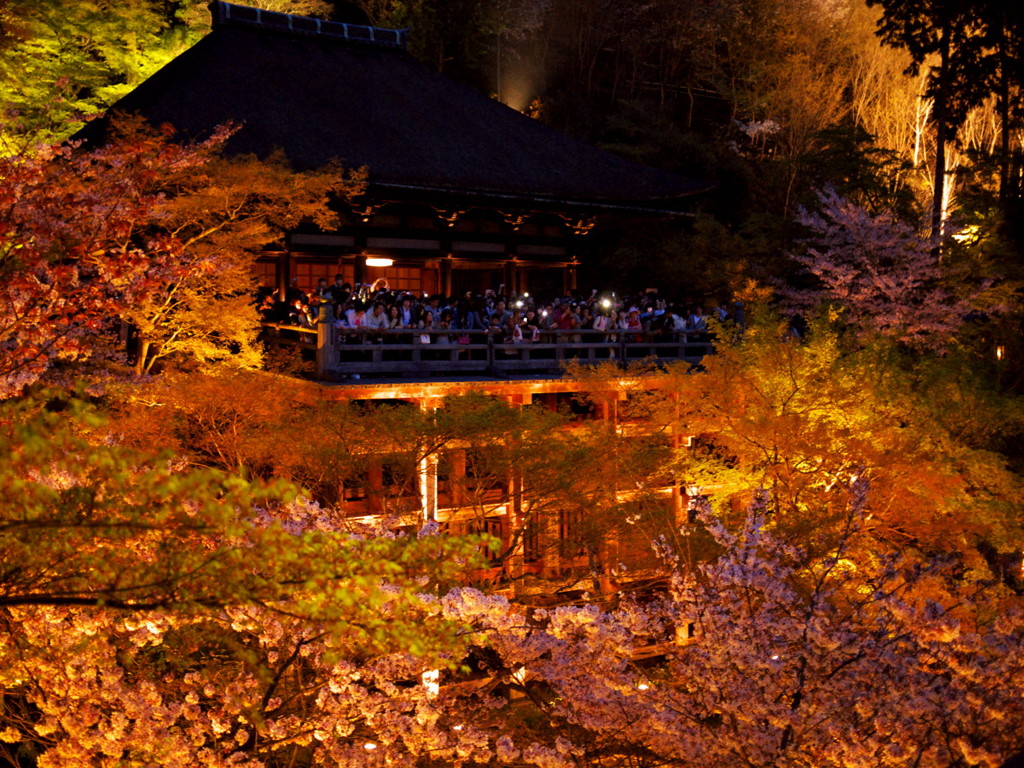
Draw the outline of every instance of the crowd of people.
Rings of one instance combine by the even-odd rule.
[[[589,330],[603,332],[605,342],[617,342],[623,333],[627,341],[647,337],[675,339],[680,333],[701,334],[707,331],[710,318],[744,324],[742,302],[716,304],[710,309],[697,302],[672,303],[654,291],[631,297],[592,289],[587,296],[575,292],[547,300],[527,294],[506,293],[503,286],[480,294],[469,291],[458,297],[417,295],[412,292],[390,289],[383,279],[371,285],[349,284],[339,274],[332,285],[322,278],[310,295],[292,286],[284,302],[271,292],[262,296],[258,309],[264,321],[314,329],[324,306],[336,328],[362,331],[350,338],[375,341],[384,337],[385,330],[407,330],[417,343],[467,342],[471,331],[486,331],[508,343],[540,342],[543,331]]]

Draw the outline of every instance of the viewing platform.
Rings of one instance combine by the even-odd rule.
[[[506,380],[524,377],[561,376],[569,363],[594,365],[611,362],[623,366],[643,360],[662,363],[682,361],[694,365],[713,349],[709,332],[646,333],[642,331],[542,330],[537,341],[510,342],[502,335],[486,330],[440,329],[417,329],[375,330],[336,328],[332,322],[320,322],[316,328],[274,323],[263,323],[264,337],[269,346],[294,349],[310,358],[315,354],[317,380],[332,382],[363,379],[407,379],[428,380],[440,377],[467,377]]]

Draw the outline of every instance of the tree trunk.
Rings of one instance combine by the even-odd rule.
[[[1010,86],[1009,57],[1006,47],[1008,43],[1004,23],[997,26],[999,66],[998,77],[998,108],[1000,123],[1000,147],[999,168],[1000,172],[999,187],[999,198],[1005,214],[1008,197],[1010,155],[1010,119],[1009,110]]]
[[[948,13],[943,21],[938,78],[934,106],[936,125],[936,144],[931,227],[931,234],[935,239],[942,236],[944,208],[943,204],[946,179],[946,155],[945,151],[949,130],[949,114],[948,105],[950,81],[951,24]]]
[[[147,360],[149,356],[149,352],[151,347],[151,343],[139,337],[137,345],[137,355],[134,368],[135,375],[143,375],[147,370]]]

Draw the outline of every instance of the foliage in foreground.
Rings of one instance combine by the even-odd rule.
[[[131,450],[93,446],[79,436],[75,414],[32,411],[27,405],[4,412],[0,545],[0,680],[4,693],[0,735],[9,756],[52,766],[234,765],[239,766],[536,766],[544,768],[653,765],[804,766],[996,765],[1018,746],[1024,707],[1011,692],[1024,686],[1024,621],[1019,602],[996,583],[966,574],[953,557],[920,558],[877,552],[867,479],[844,483],[831,500],[844,499],[828,548],[814,551],[792,546],[767,521],[781,509],[761,497],[731,531],[706,509],[680,531],[676,550],[660,545],[670,588],[658,599],[530,610],[451,582],[467,565],[464,546],[445,538],[381,539],[341,532],[329,513],[310,504],[269,505],[281,496],[208,471],[173,472],[164,461]],[[690,539],[711,536],[721,554],[702,563],[688,562]]]
[[[297,755],[318,733],[345,734],[361,755],[361,704],[343,691],[350,674],[372,676],[374,668],[413,677],[460,647],[456,623],[441,618],[431,593],[471,564],[473,547],[453,539],[393,537],[337,529],[320,508],[294,500],[284,487],[258,487],[213,471],[174,472],[168,456],[90,444],[82,435],[83,423],[76,407],[58,413],[29,402],[6,405],[0,418],[0,687],[3,693],[0,738],[9,759],[38,760],[38,765],[259,765],[278,754]]]

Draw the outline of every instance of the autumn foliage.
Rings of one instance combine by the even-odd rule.
[[[156,289],[171,273],[180,245],[164,233],[144,231],[160,202],[160,181],[168,168],[184,168],[201,162],[209,146],[187,148],[137,136],[118,145],[90,153],[75,153],[71,147],[43,148],[32,154],[0,157],[1,198],[0,217],[0,374],[5,396],[18,391],[25,384],[35,380],[54,361],[87,355],[94,332],[103,329],[125,305]]]
[[[334,219],[328,205],[331,194],[352,195],[361,192],[361,176],[332,168],[313,174],[293,174],[281,158],[225,160],[216,154],[232,129],[224,128],[201,143],[181,144],[131,121],[123,123],[106,145],[91,150],[70,146],[40,147],[31,152],[0,158],[0,339],[0,392],[10,395],[36,379],[53,363],[103,352],[103,335],[119,319],[134,327],[139,342],[130,350],[138,373],[149,372],[157,361],[172,355],[191,357],[203,365],[216,361],[252,368],[261,360],[255,342],[258,321],[251,305],[253,288],[252,265],[257,251],[303,219],[327,225]]]

